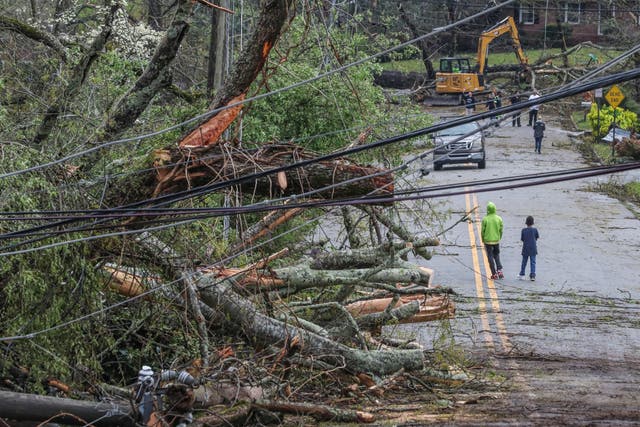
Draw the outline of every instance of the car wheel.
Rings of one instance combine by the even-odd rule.
[[[434,170],[437,171],[442,169],[442,164],[438,163],[434,163],[433,166]]]
[[[481,169],[485,169],[486,165],[486,161],[485,160],[481,160],[483,161],[478,162],[478,168]]]

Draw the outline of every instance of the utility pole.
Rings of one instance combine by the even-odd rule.
[[[209,55],[207,79],[207,92],[211,97],[213,92],[221,87],[226,71],[227,59],[226,55],[227,29],[227,13],[220,9],[214,8],[211,12],[211,29],[210,36]],[[220,6],[228,10],[229,4],[229,0],[220,0]]]

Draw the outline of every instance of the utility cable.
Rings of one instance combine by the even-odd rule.
[[[242,208],[218,208],[215,213],[203,212],[178,222],[158,226],[83,237],[62,242],[58,242],[45,245],[39,247],[5,252],[0,252],[0,257],[22,254],[62,246],[69,244],[89,241],[102,238],[136,234],[151,231],[157,231],[221,215],[228,215],[239,211],[243,213],[270,210],[287,210],[295,207],[302,208],[312,208],[336,206],[375,204],[388,204],[392,203],[461,195],[473,192],[477,193],[520,188],[585,178],[640,168],[640,161],[635,163],[617,166],[604,170],[589,171],[565,176],[552,177],[537,181],[483,188],[468,189],[457,191],[432,194],[420,194],[412,196],[396,197],[383,197],[369,196],[360,198],[325,200],[274,206],[260,206],[250,209]]]
[[[263,178],[269,175],[279,172],[307,166],[317,162],[331,160],[353,154],[434,132],[451,127],[477,120],[511,112],[536,104],[541,104],[596,88],[605,86],[618,82],[631,80],[640,76],[640,68],[630,70],[594,80],[574,87],[561,90],[516,104],[502,107],[489,111],[464,117],[407,133],[359,146],[354,147],[328,154],[259,172],[221,182],[186,190],[144,201],[141,201],[117,208],[123,211],[132,211],[146,204],[152,203],[157,207],[194,197],[206,195],[224,188]],[[295,201],[296,196],[290,198]],[[41,226],[34,229],[42,229]]]

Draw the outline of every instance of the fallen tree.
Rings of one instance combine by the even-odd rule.
[[[453,315],[444,289],[433,288],[433,270],[406,261],[409,251],[429,260],[430,254],[424,247],[438,245],[437,239],[418,239],[380,211],[364,211],[373,230],[369,239],[359,238],[358,225],[343,216],[353,249],[321,251],[310,256],[305,249],[272,256],[248,265],[248,257],[238,261],[232,255],[251,246],[303,211],[264,220],[222,254],[218,263],[198,258],[179,235],[143,232],[133,239],[107,239],[87,249],[98,261],[95,268],[105,272],[102,290],[110,288],[127,297],[109,307],[125,306],[123,319],[104,315],[95,324],[113,333],[113,339],[100,350],[101,361],[137,339],[149,346],[148,330],[155,330],[163,339],[183,333],[184,349],[157,344],[159,363],[199,355],[199,379],[210,380],[229,375],[251,386],[291,395],[290,384],[307,373],[351,375],[376,379],[401,372],[420,372],[429,364],[420,345],[410,347],[374,336],[384,324],[413,320],[432,304],[441,308],[438,319]],[[153,153],[136,174],[105,178],[99,199],[100,206],[120,207],[133,218],[137,207],[165,206],[155,203],[177,195],[238,179],[239,203],[260,198],[287,197],[313,192],[312,198],[354,197],[374,193],[393,194],[395,178],[386,168],[362,166],[349,159],[313,163],[302,169],[290,169],[255,180],[246,177],[315,156],[292,144],[259,144],[253,149],[220,138],[238,115],[253,81],[259,75],[289,16],[289,4],[280,0],[264,0],[254,33],[225,84],[208,107],[218,111],[170,147]],[[128,129],[160,90],[170,82],[169,66],[189,25],[190,5],[183,0],[176,3],[176,19],[135,84],[111,106],[108,117],[98,128],[98,142],[121,134]],[[305,412],[319,419],[339,417],[360,422],[369,419],[358,413],[302,403],[283,403],[247,395],[255,409]],[[89,405],[80,404],[76,409],[68,400],[44,401],[38,420],[45,421],[51,406],[67,407],[71,415],[51,421],[88,424],[106,414],[98,403],[89,414]],[[56,222],[60,232],[77,231],[62,228],[79,220],[128,232],[139,232],[140,222],[118,218],[109,222],[90,215]],[[53,115],[38,141],[52,137]],[[232,357],[215,357],[220,352],[226,353],[226,342],[233,342]],[[10,408],[0,410],[0,417],[11,418],[19,416]],[[234,405],[239,393],[221,400],[225,405]],[[138,311],[145,314],[131,322],[127,316]],[[166,321],[169,312],[182,323]],[[95,158],[89,158],[85,170],[91,170]],[[77,176],[70,167],[64,178]],[[365,305],[367,312],[351,309]],[[100,41],[110,33],[107,27]],[[126,366],[128,372],[140,367]]]

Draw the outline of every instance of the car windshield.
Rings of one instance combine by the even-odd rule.
[[[473,123],[466,123],[460,125],[439,131],[438,134],[440,136],[458,136],[466,134],[477,130],[477,126]]]

